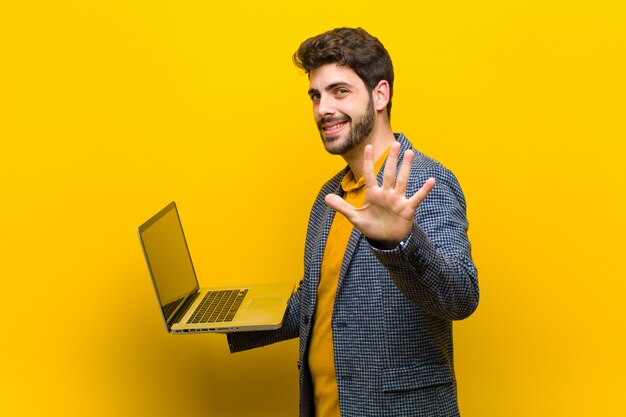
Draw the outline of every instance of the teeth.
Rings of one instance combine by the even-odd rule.
[[[326,131],[330,131],[335,130],[342,127],[347,123],[346,122],[342,122],[329,126],[324,127],[325,132]]]

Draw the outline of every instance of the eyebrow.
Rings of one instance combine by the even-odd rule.
[[[324,88],[325,91],[329,91],[341,86],[345,86],[350,88],[354,87],[350,84],[344,81],[339,81],[330,84]],[[314,93],[319,93],[319,90],[312,88],[311,87],[308,91],[308,95],[310,96]]]

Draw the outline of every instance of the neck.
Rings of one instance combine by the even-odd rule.
[[[365,146],[371,144],[373,148],[373,157],[375,162],[392,144],[396,140],[390,125],[388,123],[384,124],[377,124],[366,140],[342,156],[349,166],[356,180],[363,176],[363,164],[364,160],[363,155]]]

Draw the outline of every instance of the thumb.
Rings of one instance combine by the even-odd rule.
[[[355,207],[348,203],[341,197],[335,194],[329,194],[325,196],[325,201],[328,206],[339,212],[344,215],[350,222],[356,211]]]

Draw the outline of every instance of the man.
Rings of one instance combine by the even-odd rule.
[[[395,416],[458,416],[453,358],[452,321],[468,317],[478,305],[477,271],[471,259],[463,194],[454,175],[437,162],[416,151],[403,133],[393,133],[389,122],[394,78],[391,59],[381,43],[362,29],[339,28],[306,40],[294,55],[294,62],[310,76],[309,94],[322,141],[328,153],[341,155],[349,165],[323,186],[312,208],[306,237],[304,277],[290,301],[282,328],[274,331],[228,334],[229,345],[232,353],[300,336],[300,416]]]

